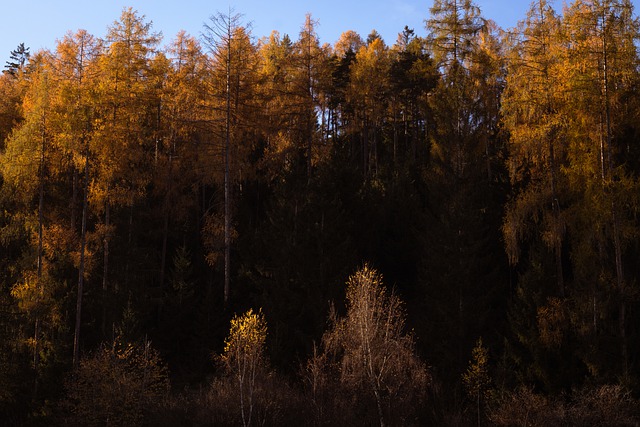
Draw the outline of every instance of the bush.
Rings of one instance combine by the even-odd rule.
[[[568,403],[560,399],[553,399],[534,393],[531,389],[521,388],[514,392],[503,397],[490,415],[490,419],[493,424],[500,426],[526,425],[531,426],[618,426],[637,426],[640,418],[639,402],[620,386],[616,385],[604,385],[597,387],[588,387],[573,393]]]
[[[167,368],[159,356],[148,341],[141,344],[122,344],[117,341],[110,345],[104,345],[89,357],[82,359],[78,368],[65,383],[66,397],[61,403],[62,417],[67,424],[87,426],[110,425],[122,425],[131,426],[142,425],[146,418],[158,409],[168,395],[170,387]]]

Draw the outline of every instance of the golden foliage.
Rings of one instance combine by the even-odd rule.
[[[463,382],[468,393],[473,398],[480,398],[488,389],[491,383],[488,370],[488,349],[483,346],[482,338],[480,337],[477,341],[475,346],[472,351],[472,358],[466,371],[462,377]]]
[[[567,320],[566,310],[564,301],[558,298],[549,298],[546,305],[538,308],[537,313],[537,320],[540,337],[541,342],[546,346],[552,348],[557,348],[562,345],[567,324]]]
[[[224,259],[224,251],[225,247],[224,240],[224,215],[219,213],[212,213],[205,216],[202,234],[203,243],[207,251],[205,257],[207,262],[211,267],[215,266]],[[237,231],[232,223],[230,231],[230,239],[232,243],[237,239],[238,235]]]
[[[261,309],[256,313],[251,309],[241,316],[236,316],[231,320],[230,335],[226,338],[224,352],[222,356],[222,360],[230,365],[248,360],[252,363],[256,362],[263,357],[265,343],[267,332],[267,324]]]
[[[224,351],[220,359],[223,363],[228,374],[235,378],[235,386],[237,386],[242,420],[245,427],[251,425],[254,412],[255,398],[258,387],[257,380],[264,372],[265,365],[264,354],[267,331],[267,324],[261,309],[256,313],[251,309],[241,316],[235,316],[231,321],[230,335],[226,338]]]

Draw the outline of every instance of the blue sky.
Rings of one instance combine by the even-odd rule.
[[[424,19],[428,17],[433,0],[370,0],[360,1],[338,0],[303,1],[283,0],[234,0],[233,3],[207,0],[90,0],[12,0],[3,6],[3,12],[0,16],[0,67],[8,60],[9,54],[21,41],[34,52],[42,48],[54,49],[56,39],[62,38],[67,31],[75,31],[81,28],[98,37],[104,36],[108,26],[118,19],[123,8],[131,6],[153,23],[154,30],[163,32],[163,44],[169,43],[181,28],[195,36],[199,36],[204,22],[217,11],[227,11],[230,6],[243,15],[245,23],[251,22],[255,38],[265,36],[273,30],[289,34],[292,39],[296,39],[306,13],[311,13],[313,18],[318,21],[317,31],[322,43],[334,43],[343,31],[354,30],[364,38],[375,28],[388,44],[393,44],[398,33],[407,25],[415,30],[418,35],[425,35]],[[484,17],[495,20],[503,28],[514,26],[524,15],[530,4],[530,0],[475,0],[482,10]],[[556,8],[562,9],[563,0],[555,0]],[[636,7],[640,0],[634,0]]]

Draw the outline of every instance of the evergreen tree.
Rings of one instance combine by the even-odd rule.
[[[24,70],[29,60],[30,56],[29,47],[25,47],[24,43],[20,43],[15,50],[10,52],[10,61],[6,62],[3,72],[12,76],[15,77]]]

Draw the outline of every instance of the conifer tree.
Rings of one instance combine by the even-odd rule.
[[[510,262],[514,264],[518,261],[523,237],[528,235],[526,228],[532,218],[539,223],[538,232],[555,256],[557,292],[563,296],[565,292],[562,254],[566,219],[562,211],[566,192],[566,181],[562,180],[561,170],[566,163],[566,144],[564,138],[564,122],[562,116],[563,89],[560,85],[562,72],[558,60],[562,48],[560,44],[560,21],[551,6],[544,0],[532,4],[527,18],[518,27],[518,37],[514,39],[509,61],[505,91],[502,98],[504,122],[510,136],[508,146],[511,181],[514,188],[521,188],[520,192],[508,206],[503,229]]]
[[[209,247],[208,262],[212,265],[216,264],[220,252],[223,252],[223,267],[224,275],[223,296],[225,305],[229,301],[231,289],[231,245],[235,234],[233,223],[234,190],[243,178],[253,173],[247,162],[248,155],[252,150],[255,142],[251,136],[257,133],[253,120],[260,116],[254,106],[253,91],[256,83],[257,69],[257,51],[251,40],[249,29],[241,25],[241,14],[227,15],[219,13],[210,18],[211,23],[206,25],[205,41],[211,55],[209,61],[211,76],[209,97],[211,112],[210,118],[212,135],[215,141],[211,148],[212,160],[218,164],[213,169],[222,172],[221,180],[218,173],[214,175],[215,181],[222,182],[223,192],[223,211],[221,220],[215,215],[210,215],[203,231],[205,241]]]
[[[3,72],[12,76],[15,77],[24,70],[27,64],[30,57],[30,47],[25,47],[24,43],[20,43],[15,50],[10,52],[10,61],[6,62]]]

